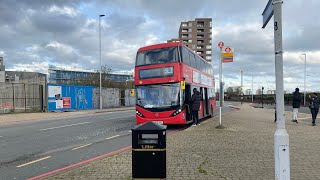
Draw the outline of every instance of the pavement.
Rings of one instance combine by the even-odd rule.
[[[47,112],[27,113],[18,113],[4,114],[0,114],[0,124],[8,124],[24,122],[31,121],[47,119],[54,119],[54,120],[65,117],[78,116],[86,115],[91,114],[108,112],[123,111],[131,110],[135,110],[135,107],[121,107],[119,108],[112,108],[104,109],[82,110],[76,111],[62,112]]]
[[[222,129],[217,129],[219,122],[219,116],[216,116],[201,123],[201,126],[192,126],[184,130],[173,133],[167,136],[167,179],[206,179],[210,180],[247,179],[275,179],[274,174],[274,143],[273,139],[276,126],[274,122],[274,109],[259,108],[255,108],[247,104],[242,104],[239,109],[229,112],[222,115],[222,125],[226,128]],[[310,114],[299,113],[298,118],[299,122],[298,124],[291,122],[291,112],[285,112],[286,126],[290,140],[290,147],[291,179],[301,180],[302,179],[320,179],[320,172],[318,167],[320,160],[319,146],[320,134],[319,126],[311,127],[311,118]],[[45,176],[39,176],[37,178],[46,179],[122,179],[127,180],[132,178],[132,159],[130,146],[118,151],[75,165],[71,166],[49,173]]]

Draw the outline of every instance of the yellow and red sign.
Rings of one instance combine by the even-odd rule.
[[[233,62],[234,53],[233,52],[232,48],[228,47],[224,48],[224,53],[223,51],[221,55],[222,59],[222,62],[226,63],[227,62]]]

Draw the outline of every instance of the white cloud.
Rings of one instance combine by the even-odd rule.
[[[110,51],[103,51],[104,60],[101,61],[107,62],[105,64],[110,65],[110,62],[117,61],[127,64],[133,64],[135,60],[135,55],[137,50],[139,46],[137,45],[128,44],[124,41],[115,40],[115,39],[111,42],[110,46],[112,50]]]
[[[306,58],[307,64],[320,64],[320,61],[318,60],[320,56],[320,50],[318,51],[314,51],[300,52],[302,51],[296,52],[288,52],[284,53],[284,61],[290,61],[291,63],[300,64],[304,64],[305,56],[302,54],[306,54]]]
[[[61,7],[59,7],[55,5],[51,6],[48,10],[48,12],[53,13],[57,13],[62,15],[66,15],[72,17],[74,17],[78,15],[78,11],[75,9],[71,7],[65,7],[67,6]]]
[[[31,45],[31,46],[26,48],[26,51],[30,52],[37,51],[40,49],[39,45],[33,44],[35,45]]]
[[[140,0],[120,1],[81,1],[3,1],[0,5],[0,31],[0,56],[4,56],[7,68],[18,68],[34,66],[35,72],[37,67],[35,63],[54,63],[65,66],[70,65],[87,69],[97,69],[99,61],[98,13],[106,13],[105,17],[101,18],[102,56],[102,63],[110,66],[114,69],[125,70],[132,70],[136,52],[139,47],[164,42],[169,39],[177,37],[179,28],[180,22],[192,20],[199,17],[213,17],[212,47],[214,68],[217,76],[218,69],[219,49],[216,44],[221,41],[235,49],[235,62],[224,65],[225,82],[230,86],[239,84],[240,75],[240,69],[244,70],[246,85],[250,85],[251,78],[247,75],[253,73],[257,86],[274,87],[274,39],[272,22],[265,29],[261,29],[261,14],[266,2],[257,1],[239,0],[222,1],[214,0],[204,0],[202,4],[194,0],[186,0],[182,3],[169,0],[155,1]],[[307,53],[308,87],[317,89],[318,85],[314,84],[320,75],[320,60],[320,45],[318,40],[319,18],[316,11],[320,1],[314,0],[306,4],[299,0],[294,0],[283,4],[283,35],[285,88],[292,88],[300,85],[303,79],[303,69],[304,57],[300,54]]]
[[[74,52],[74,50],[72,46],[61,43],[54,41],[53,41],[49,43],[45,46],[47,49],[55,51],[56,53],[60,53],[64,55],[68,55]]]
[[[21,71],[34,72],[38,72],[46,74],[48,74],[48,68],[49,66],[47,62],[30,62],[32,63],[25,64],[19,63],[14,65],[14,68],[10,68],[5,70],[12,71]]]
[[[148,35],[147,36],[147,37],[145,41],[145,45],[147,45],[145,46],[157,43],[159,43],[159,39],[156,35],[150,34]]]

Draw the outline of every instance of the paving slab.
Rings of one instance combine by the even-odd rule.
[[[269,109],[255,108],[243,103],[240,110],[235,110],[227,113],[222,116],[222,122],[225,129],[217,129],[219,121],[219,116],[217,116],[202,122],[200,126],[193,126],[185,130],[168,135],[167,140],[167,179],[227,180],[230,179],[274,179],[274,164],[273,141],[276,125],[274,122],[274,109]],[[290,149],[291,179],[301,180],[302,179],[320,179],[320,173],[319,169],[320,161],[320,153],[318,153],[320,146],[320,126],[311,127],[311,118],[310,114],[299,113],[299,124],[291,122],[291,112],[285,112],[286,126],[290,140]],[[126,180],[131,179],[131,149],[125,151],[65,170],[42,179],[121,179]]]

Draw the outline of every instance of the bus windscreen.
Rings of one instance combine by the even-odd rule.
[[[149,108],[167,108],[174,107],[178,106],[180,102],[179,99],[179,92],[180,87],[179,83],[175,83],[171,84],[153,85],[138,86],[136,87],[137,89],[137,105],[148,109]]]
[[[136,65],[137,66],[147,65],[156,64],[161,64],[173,62],[178,62],[178,52],[177,54],[178,48],[176,47],[171,47],[167,48],[163,48],[151,50],[140,52],[137,54]]]

